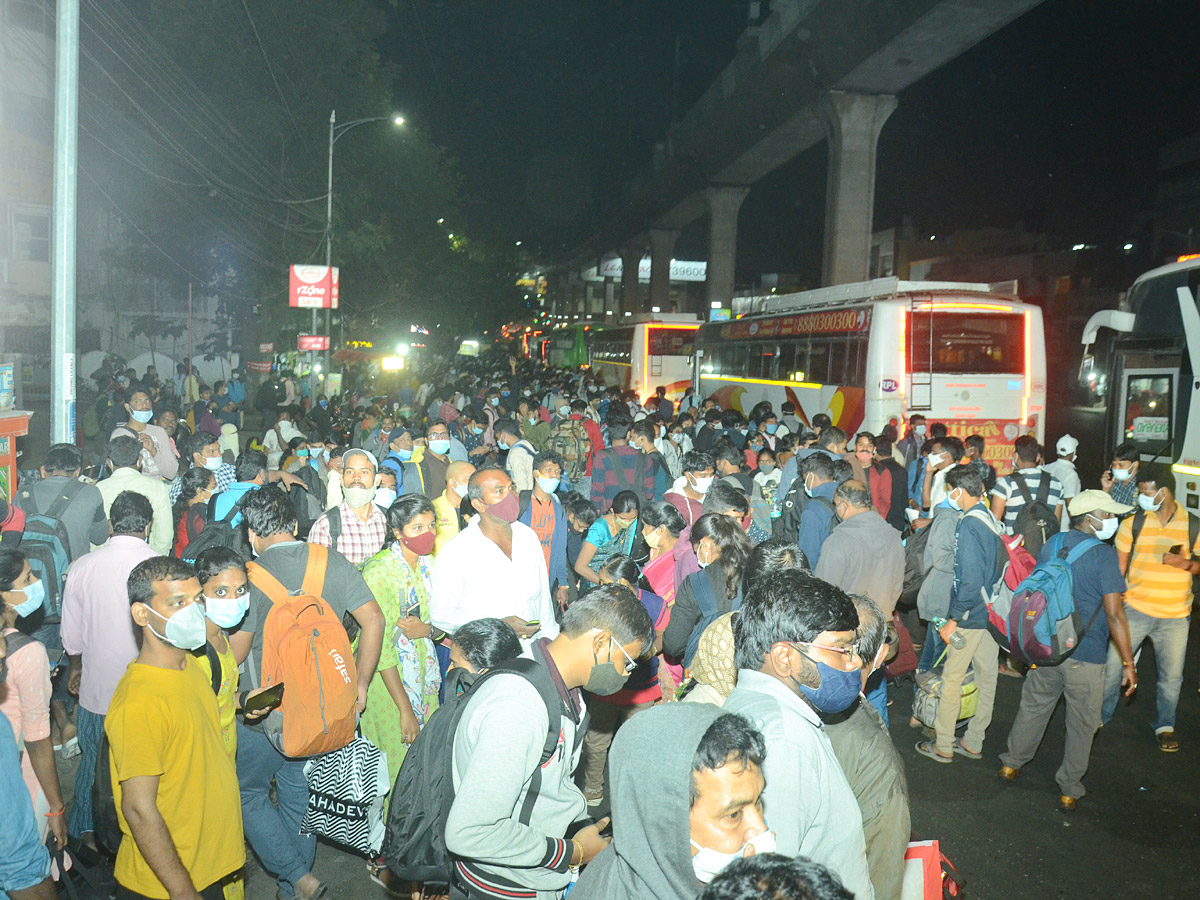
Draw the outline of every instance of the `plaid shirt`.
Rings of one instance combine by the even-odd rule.
[[[342,526],[337,545],[335,549],[356,566],[360,566],[382,549],[387,533],[387,520],[382,510],[377,505],[371,504],[371,514],[364,523],[344,500],[339,506]],[[330,530],[328,511],[312,523],[307,542],[333,548]]]
[[[216,482],[216,489],[215,493],[219,493],[227,489],[235,480],[235,467],[227,463],[223,463],[215,472]],[[173,505],[178,498],[182,487],[182,473],[169,484],[169,500]]]
[[[593,459],[591,498],[601,514],[606,513],[618,492],[628,489],[638,493],[642,501],[655,498],[655,476],[657,468],[655,461],[630,446],[616,446],[594,452]],[[640,464],[643,472],[641,482],[637,484],[637,470]]]

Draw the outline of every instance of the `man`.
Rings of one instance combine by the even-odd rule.
[[[478,514],[459,535],[444,545],[435,560],[430,615],[432,626],[452,635],[458,627],[477,618],[493,616],[506,620],[528,650],[537,635],[553,638],[559,633],[549,589],[546,563],[540,540],[533,530],[517,521],[520,512],[518,495],[508,474],[497,467],[485,467],[472,474],[467,485],[470,505]]]
[[[856,702],[862,685],[859,660],[853,648],[858,617],[851,599],[840,589],[795,569],[784,569],[756,579],[733,623],[738,683],[722,709],[745,716],[759,728],[770,751],[764,766],[763,814],[777,834],[778,852],[788,856],[802,854],[831,868],[859,900],[871,900],[873,893],[868,873],[861,813],[825,731],[819,714],[838,714]]]
[[[1121,505],[1136,506],[1138,490],[1135,479],[1140,465],[1140,451],[1137,445],[1130,441],[1117,446],[1108,470],[1102,474],[1100,483],[1102,489]]]
[[[789,433],[798,434],[803,430],[803,424],[799,418],[795,415],[795,405],[790,401],[785,401],[781,406],[781,412],[780,423],[787,428]]]
[[[692,525],[704,513],[703,506],[705,497],[712,485],[715,477],[715,461],[710,454],[696,450],[684,454],[681,463],[682,474],[671,489],[666,492],[663,499],[670,503],[681,513],[688,525]]]
[[[921,454],[927,431],[926,418],[919,414],[914,414],[909,417],[908,428],[904,437],[898,442],[897,447],[903,454],[903,466],[907,471]]]
[[[996,689],[999,648],[987,630],[988,615],[985,597],[989,597],[996,580],[999,539],[1003,529],[983,501],[984,493],[982,475],[976,466],[953,466],[946,475],[947,497],[951,505],[965,511],[956,526],[955,547],[955,572],[948,619],[938,631],[939,637],[949,645],[952,633],[958,631],[964,639],[962,648],[948,647],[943,670],[943,686],[936,719],[934,742],[922,741],[916,745],[917,752],[939,763],[952,763],[956,753],[971,759],[981,759],[985,734],[991,720]],[[956,739],[955,732],[960,708],[962,683],[968,669],[973,665],[978,695],[976,712],[963,736]]]
[[[717,409],[713,407],[705,410],[703,414],[703,423],[699,427],[694,437],[694,448],[699,451],[706,452],[710,450],[721,429],[722,413]]]
[[[1068,434],[1060,437],[1056,445],[1057,460],[1043,465],[1042,469],[1054,476],[1062,486],[1061,530],[1065,532],[1071,529],[1070,516],[1067,508],[1071,499],[1078,495],[1082,489],[1081,480],[1075,468],[1079,440]]]
[[[1127,696],[1136,689],[1137,677],[1122,596],[1127,588],[1116,550],[1102,541],[1116,533],[1120,518],[1132,509],[1115,503],[1104,491],[1088,490],[1074,497],[1069,505],[1072,530],[1043,547],[1038,559],[1041,565],[1088,542],[1093,545],[1071,564],[1075,608],[1085,629],[1073,654],[1058,666],[1033,666],[1023,680],[1020,706],[1008,738],[1006,753],[1001,754],[1000,778],[1012,782],[1035,755],[1060,697],[1066,700],[1066,739],[1063,760],[1055,776],[1060,789],[1059,809],[1072,812],[1086,792],[1081,781],[1088,767],[1092,742],[1101,721],[1106,652],[1110,634],[1118,659],[1131,661],[1121,669],[1121,684]]]
[[[1153,464],[1138,468],[1136,476],[1139,512],[1122,523],[1114,544],[1128,585],[1124,600],[1131,648],[1136,652],[1148,637],[1154,645],[1157,676],[1155,732],[1160,751],[1177,752],[1180,745],[1175,733],[1176,711],[1182,682],[1192,602],[1193,576],[1200,571],[1200,563],[1194,558],[1200,551],[1200,541],[1191,541],[1190,514],[1174,500],[1174,476],[1167,467]],[[1116,709],[1119,687],[1134,657],[1121,654],[1115,643],[1108,649],[1102,721],[1108,723]],[[1134,528],[1141,524],[1135,541]]]
[[[586,812],[586,801],[572,779],[587,718],[580,688],[605,696],[620,691],[640,656],[651,652],[655,634],[649,616],[632,591],[617,585],[603,586],[573,603],[564,615],[563,630],[551,640],[541,639],[530,650],[535,667],[531,675],[499,674],[482,685],[468,701],[455,733],[453,752],[454,800],[446,820],[445,845],[456,859],[452,896],[496,896],[562,897],[570,882],[570,869],[590,862],[609,842],[600,835],[608,819],[586,826],[568,840],[567,832]],[[559,732],[558,749],[541,767],[539,789],[532,798],[527,797],[532,772],[538,768],[550,726]],[[548,719],[550,712],[542,691],[555,696],[559,721]],[[526,804],[529,812],[517,818]]]
[[[315,836],[300,834],[300,822],[310,798],[304,772],[305,760],[283,757],[259,726],[237,721],[237,771],[246,836],[267,871],[276,873],[280,896],[309,900],[322,895],[327,889],[310,873],[315,857]],[[366,707],[367,688],[379,665],[384,669],[399,665],[393,640],[384,641],[384,616],[358,570],[339,553],[329,553],[324,583],[320,595],[341,619],[348,613],[360,626],[356,659],[360,713]],[[300,590],[308,562],[309,545],[296,539],[296,515],[288,496],[275,488],[264,488],[249,493],[243,508],[250,544],[259,565],[290,591]],[[235,657],[254,685],[260,683],[263,657],[264,626],[272,601],[251,583],[249,609],[238,630],[228,638]],[[272,779],[275,784],[278,806],[269,799]]]
[[[539,409],[538,402],[530,397],[523,397],[518,402],[518,414],[522,429],[524,435],[539,452],[546,449],[552,426],[549,421],[542,421],[539,415]]]
[[[539,539],[548,570],[548,577],[560,609],[566,609],[570,580],[567,559],[568,525],[564,510],[556,492],[560,484],[563,465],[561,457],[553,452],[541,452],[533,459],[534,487],[528,494],[521,493],[522,512],[517,521],[531,528]]]
[[[1013,473],[998,479],[992,494],[992,513],[1010,530],[1022,508],[1037,497],[1043,479],[1049,479],[1049,493],[1046,502],[1050,509],[1054,511],[1055,518],[1061,521],[1064,493],[1062,483],[1047,470],[1039,466],[1040,448],[1035,437],[1023,434],[1014,441]],[[1023,483],[1025,491],[1020,490]]]
[[[435,511],[435,521],[436,539],[434,553],[436,557],[446,543],[459,534],[460,530],[462,500],[466,497],[470,478],[475,473],[475,468],[470,462],[454,461],[448,466],[446,472],[446,489],[432,500]]]
[[[122,834],[114,874],[118,885],[132,897],[223,898],[223,880],[244,866],[245,856],[236,775],[223,741],[210,680],[190,654],[206,642],[202,588],[191,566],[180,560],[155,556],[136,565],[127,580],[130,614],[141,636],[141,650],[117,685],[104,726],[109,742],[114,799]]]
[[[387,455],[389,450],[388,446],[390,433],[395,429],[395,418],[390,414],[382,414],[377,410],[372,410],[364,417],[358,439],[354,441],[355,446],[372,453],[377,459],[381,459]]]
[[[905,855],[910,836],[911,818],[903,763],[890,736],[886,723],[866,697],[861,697],[843,713],[824,717],[826,733],[859,806],[862,817],[868,867],[877,900],[900,900],[905,864]],[[863,691],[873,674],[881,669],[888,650],[886,618],[870,598],[860,594],[851,596],[860,620],[855,635],[855,649],[862,666]]]
[[[223,519],[238,503],[243,501],[250,492],[258,490],[268,483],[267,456],[260,451],[246,449],[238,458],[235,464],[235,476],[237,480],[214,497],[213,516],[217,519]],[[242,520],[242,513],[238,512],[231,520],[232,526],[236,528]]]
[[[715,878],[697,900],[779,900],[783,898],[796,898],[804,900],[854,900],[853,896],[825,866],[802,857],[792,859],[776,854],[757,854],[734,861]]]
[[[837,486],[834,493],[835,513],[840,523],[823,543],[814,574],[848,593],[866,595],[876,604],[886,621],[890,621],[903,586],[905,566],[904,546],[899,534],[872,509],[870,491],[861,483],[851,479]],[[866,690],[867,699],[875,707],[885,725],[889,721],[887,709],[887,682],[880,669],[874,673]]]
[[[129,605],[126,581],[136,565],[156,555],[146,541],[151,530],[153,513],[149,500],[131,491],[120,494],[113,502],[110,513],[111,537],[105,545],[78,558],[70,567],[65,584],[61,614],[61,640],[70,660],[68,687],[78,697],[77,728],[81,757],[75,780],[75,798],[67,828],[70,834],[89,843],[93,829],[91,791],[96,760],[105,720],[115,688],[138,651],[134,630],[126,616]]]
[[[766,753],[763,737],[747,719],[705,703],[672,703],[656,706],[633,718],[616,734],[611,751],[613,842],[584,870],[571,895],[579,900],[692,900],[721,867],[744,852],[766,852],[774,845],[759,804],[764,785],[762,768]]]
[[[116,497],[126,491],[131,491],[147,498],[151,504],[153,517],[149,541],[150,546],[156,555],[169,555],[174,540],[173,519],[167,486],[159,478],[143,474],[136,469],[142,448],[136,439],[125,435],[110,439],[107,448],[107,462],[113,473],[107,478],[99,482],[97,487],[103,499],[104,511],[107,516]]]
[[[421,493],[430,498],[440,496],[446,489],[446,480],[447,470],[451,462],[451,440],[449,430],[446,424],[436,420],[428,428],[426,434],[426,443],[424,447],[415,447],[412,460],[404,466],[405,476],[402,483],[406,493]]]
[[[803,479],[805,492],[811,500],[805,506],[801,516],[797,543],[814,571],[820,559],[822,546],[835,525],[833,496],[837,486],[834,479],[833,459],[827,453],[815,453],[802,461],[798,472]]]
[[[889,525],[901,533],[908,525],[906,515],[909,501],[905,471],[892,455],[893,445],[888,436],[881,435],[874,437],[874,447],[872,453],[872,463],[867,473],[873,506]]]
[[[415,448],[414,433],[409,429],[401,426],[392,429],[387,436],[387,454],[377,463],[380,471],[386,469],[391,471],[395,474],[397,484],[396,489],[398,494],[411,493],[404,481],[404,471],[407,463],[412,460]]]
[[[533,462],[538,452],[530,442],[522,438],[521,426],[514,421],[505,419],[497,422],[493,429],[496,436],[497,446],[502,452],[507,451],[506,468],[514,483],[514,489],[519,492],[533,489]]]
[[[964,452],[964,446],[958,438],[945,436],[934,436],[926,443],[930,451],[923,469],[923,475],[920,486],[920,502],[922,509],[927,510],[934,508],[944,500],[947,492],[945,479],[948,471],[959,464]]]
[[[202,431],[184,436],[181,440],[182,457],[191,468],[205,468],[213,472],[216,482],[215,493],[219,493],[229,488],[236,480],[236,470],[234,465],[224,462],[218,438]],[[176,501],[182,488],[182,477],[186,468],[169,484],[168,495],[172,505]]]
[[[656,387],[655,391],[657,399],[657,409],[658,417],[664,422],[670,422],[674,417],[674,403],[666,397],[666,387],[661,385]]]
[[[174,479],[178,473],[178,460],[170,437],[161,427],[150,424],[154,415],[152,403],[149,393],[141,388],[131,392],[125,406],[127,421],[112,431],[110,439],[120,436],[129,436],[140,442],[140,469],[143,474],[168,481]]]
[[[986,459],[986,442],[983,436],[979,434],[970,434],[964,440],[965,455],[968,461],[980,467],[984,477],[985,491],[990,495],[995,486],[997,478],[995,469]]]
[[[302,432],[296,427],[293,421],[293,415],[290,409],[281,409],[274,427],[266,431],[263,440],[263,444],[267,458],[267,467],[272,470],[279,469],[283,459],[287,454],[290,441],[295,438],[304,436]]]
[[[82,467],[82,454],[74,444],[58,443],[48,449],[41,470],[42,480],[19,489],[13,498],[13,505],[28,516],[38,514],[55,516],[65,527],[69,542],[67,549],[72,561],[87,553],[90,546],[104,543],[108,535],[108,523],[105,513],[104,497],[95,486],[78,481]],[[61,509],[55,507],[55,503],[60,500]]]
[[[346,452],[342,459],[343,470],[342,483],[343,500],[338,506],[325,512],[314,521],[307,538],[308,542],[335,549],[356,566],[360,567],[381,550],[389,532],[386,514],[374,501],[379,481],[374,460],[366,450],[353,449]]]
[[[744,495],[748,501],[753,524],[762,530],[755,539],[760,540],[770,536],[772,512],[771,504],[766,501],[760,484],[750,475],[742,472],[742,464],[745,459],[744,451],[738,450],[728,439],[720,438],[714,444],[712,452],[718,481],[732,485]]]
[[[628,437],[629,445],[645,456],[648,464],[653,468],[654,477],[653,499],[663,499],[665,492],[672,487],[672,480],[666,459],[656,445],[657,429],[662,424],[655,417],[648,417],[631,425]]]
[[[629,445],[628,436],[633,423],[630,417],[620,412],[610,412],[606,422],[612,447],[594,450],[591,489],[591,500],[602,514],[609,509],[616,494],[623,490],[632,490],[645,500],[654,499],[654,475],[653,466],[645,456]]]

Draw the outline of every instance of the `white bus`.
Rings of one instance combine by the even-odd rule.
[[[1143,460],[1171,463],[1176,474],[1176,494],[1190,511],[1200,511],[1200,384],[1194,362],[1200,358],[1200,311],[1196,308],[1200,287],[1200,256],[1190,255],[1139,276],[1128,291],[1122,309],[1097,312],[1086,325],[1082,340],[1086,346],[1080,378],[1086,383],[1107,376],[1106,461],[1117,444],[1135,442]],[[1097,373],[1090,347],[1100,339],[1109,342],[1107,373]],[[1099,335],[1102,328],[1111,329],[1116,335]]]
[[[1044,433],[1046,380],[1042,310],[983,284],[903,281],[887,278],[791,294],[735,299],[733,309],[738,319],[704,324],[697,340],[695,374],[698,397],[714,396],[722,408],[737,408],[748,414],[759,401],[769,400],[777,413],[783,401],[791,401],[803,422],[822,412],[850,435],[862,429],[876,433],[890,423],[903,435],[907,418],[915,412],[947,425],[952,436],[980,433],[986,440],[988,461],[1004,472],[1010,467],[1012,441],[1021,434],[1035,434],[1041,441]]]
[[[606,384],[615,384],[623,389],[635,391],[642,401],[654,394],[657,387],[665,386],[668,398],[677,401],[692,383],[692,360],[695,336],[700,326],[697,316],[686,314],[656,314],[648,318],[633,317],[628,324],[594,327],[589,331],[588,346],[592,368],[603,376]]]

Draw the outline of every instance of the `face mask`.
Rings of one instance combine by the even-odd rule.
[[[1144,494],[1139,494],[1137,499],[1139,507],[1148,512],[1158,511],[1162,505],[1162,499],[1155,503],[1155,498],[1158,497],[1159,492],[1156,492],[1152,497]]]
[[[447,439],[431,439],[429,443],[429,449],[434,453],[438,455],[445,455],[450,448],[450,441]]]
[[[604,663],[599,663],[598,654],[594,654],[594,664],[590,671],[588,679],[583,689],[598,696],[610,696],[620,691],[626,684],[628,677],[620,674],[611,658],[611,646],[616,643],[614,639],[610,638],[610,658]],[[630,662],[631,671],[635,663],[618,643],[621,654]]]
[[[506,390],[502,391],[501,392],[501,397],[507,397],[510,395],[510,391]]]
[[[858,697],[862,689],[862,679],[860,670],[843,671],[813,659],[821,680],[819,688],[812,688],[799,682],[795,676],[791,676],[793,682],[818,711],[831,714],[841,712],[850,707]]]
[[[811,498],[813,495],[813,489],[810,484],[807,475],[804,480],[804,490],[806,495]]]
[[[714,476],[706,476],[704,477],[696,477],[693,486],[694,491],[702,495],[706,494],[710,488],[714,480]]]
[[[201,603],[193,603],[169,617],[163,616],[151,607],[145,606],[151,613],[166,621],[165,635],[161,634],[150,625],[151,631],[164,642],[183,650],[195,650],[204,644],[206,637],[205,611]]]
[[[926,433],[926,425],[918,425],[914,427],[915,434],[920,438],[924,437]]]
[[[530,397],[532,393],[530,390],[527,389],[522,391],[523,396],[528,397]]]
[[[702,559],[701,554],[703,550],[703,544],[697,546],[696,551],[696,555],[698,564],[702,569],[707,567],[712,561],[711,557],[708,559]]]
[[[947,497],[947,501],[953,509],[961,511],[962,509],[960,504],[960,500],[955,498],[951,493]]]
[[[775,434],[778,427],[778,423],[765,423],[765,431],[769,434]]]
[[[321,455],[325,461],[329,461],[330,457],[330,449],[324,449],[321,451]]]
[[[499,407],[499,398],[494,397],[490,398],[489,402],[492,407]]]
[[[327,408],[328,404],[328,400],[323,399],[319,401],[319,406],[322,408]]]
[[[395,451],[401,461],[407,461],[411,460],[413,453],[413,449],[399,449]]]
[[[699,851],[691,858],[696,879],[706,884],[737,859],[742,857],[748,847],[754,847],[755,854],[772,853],[776,851],[776,840],[774,832],[765,831],[753,838],[736,851],[731,853],[725,853],[702,846],[694,841],[690,843]]]
[[[206,617],[221,628],[232,628],[242,621],[248,611],[249,601],[249,596],[248,592],[240,596],[215,597],[203,596]]]
[[[1115,534],[1119,525],[1119,520],[1115,517],[1102,520],[1095,516],[1089,514],[1089,517],[1098,523],[1095,529],[1095,537],[1101,540],[1110,540]]]
[[[570,407],[565,405],[559,407],[558,410],[560,417],[568,417],[570,413]]]
[[[673,433],[669,436],[671,441],[677,444],[681,443],[683,437],[682,433]]]
[[[309,454],[308,448],[301,448],[296,451],[296,457],[306,458]]]
[[[453,489],[460,499],[465,497],[467,493],[467,484],[454,484]]]
[[[395,489],[384,487],[376,488],[373,500],[376,505],[386,510],[395,502],[397,495]]]
[[[477,426],[472,426],[472,433],[477,436],[484,434],[484,428]]]
[[[136,422],[144,424],[149,423],[153,417],[153,410],[131,410],[131,416]]]
[[[500,450],[505,450],[505,451],[510,449],[510,444],[503,440],[498,440],[497,445]]]
[[[647,532],[643,531],[643,537],[648,547],[652,549],[656,549],[660,542],[660,536],[658,530],[656,529]]]
[[[739,431],[739,432],[742,436],[746,436],[748,433],[748,428],[741,428],[737,430]]]
[[[765,463],[759,465],[759,471],[765,475],[769,475],[775,470],[776,466],[772,464]]]
[[[371,502],[376,495],[377,489],[375,486],[364,487],[356,486],[346,486],[343,491],[346,502],[352,508],[360,508]]]
[[[929,465],[935,467],[939,465],[946,459],[946,455],[942,453],[936,453],[929,456]]]
[[[516,521],[520,512],[518,495],[514,492],[509,492],[501,501],[488,507],[489,513],[505,522],[510,524]]]
[[[1113,469],[1112,473],[1114,480],[1121,482],[1127,481],[1133,476],[1133,471],[1130,467],[1123,469]]]
[[[29,584],[21,591],[26,599],[22,602],[13,606],[18,616],[22,618],[30,616],[42,606],[45,598],[45,588],[43,583],[40,579]]]
[[[203,457],[204,467],[205,468],[211,471],[215,471],[221,467],[223,463],[223,459],[220,455],[216,457]]]
[[[539,476],[536,479],[538,485],[546,494],[554,494],[557,490],[561,480],[557,478],[546,478]]]
[[[405,547],[418,556],[427,556],[433,552],[436,539],[436,533],[432,531],[428,531],[414,537],[402,536],[402,542]]]

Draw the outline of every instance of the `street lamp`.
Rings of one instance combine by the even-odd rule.
[[[327,211],[325,235],[326,239],[326,266],[331,267],[332,245],[332,214],[334,146],[337,140],[350,130],[364,124],[389,120],[394,126],[403,126],[405,122],[404,116],[398,115],[369,117],[357,119],[338,125],[336,121],[336,110],[331,110],[329,125],[327,190]],[[331,310],[326,308],[326,334],[331,338]],[[310,395],[312,402],[316,401],[316,389],[315,378],[310,378]],[[317,310],[312,309],[312,333],[317,333]],[[325,350],[325,367],[328,371],[330,350]],[[344,343],[344,324],[341,331],[343,340],[339,343]]]

